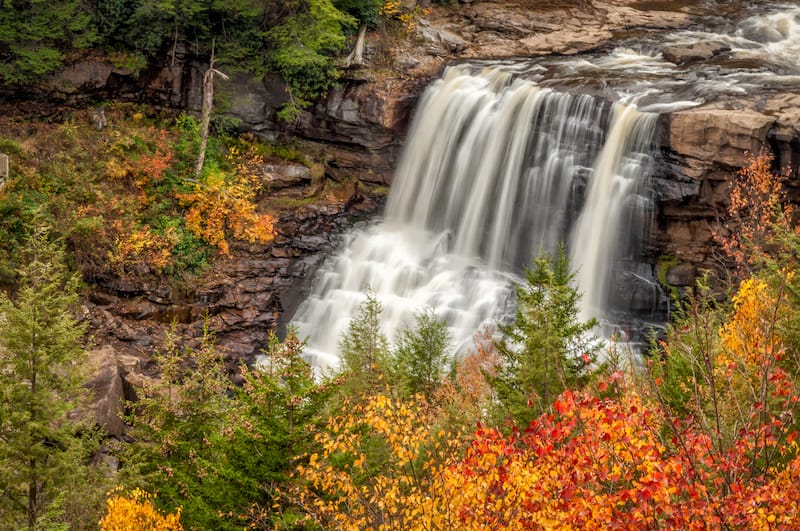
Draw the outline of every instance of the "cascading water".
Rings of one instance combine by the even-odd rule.
[[[413,324],[414,313],[428,307],[446,320],[458,349],[465,347],[481,324],[494,322],[511,313],[514,280],[540,249],[552,250],[571,233],[569,244],[573,265],[579,272],[580,288],[587,293],[584,316],[602,317],[612,265],[628,240],[636,240],[638,232],[626,223],[646,201],[635,200],[645,187],[655,115],[638,112],[633,106],[606,102],[587,95],[570,95],[543,88],[506,69],[464,65],[447,69],[443,78],[432,85],[422,98],[389,199],[384,222],[347,235],[343,251],[322,266],[310,295],[297,311],[292,322],[308,340],[306,355],[315,367],[335,366],[338,341],[370,288],[383,305],[385,330],[390,339],[398,330]]]
[[[466,347],[479,326],[505,318],[513,311],[513,284],[540,248],[551,250],[565,240],[583,297],[582,317],[615,317],[615,310],[657,313],[662,296],[651,266],[641,262],[640,236],[647,233],[652,210],[648,179],[653,161],[651,146],[657,112],[671,112],[754,91],[782,90],[800,84],[800,9],[795,5],[738,5],[739,21],[729,22],[716,15],[713,1],[705,11],[709,24],[683,30],[636,36],[607,53],[466,64],[451,68],[422,95],[382,222],[346,235],[343,250],[325,263],[315,279],[311,296],[299,308],[292,321],[308,339],[307,357],[316,366],[336,365],[338,342],[369,288],[383,304],[385,330],[390,339],[400,329],[413,324],[414,312],[430,307],[448,323],[457,348]],[[679,47],[711,42],[717,51],[699,65],[671,63],[662,52],[668,46]],[[567,94],[577,87],[596,96]],[[607,101],[636,101],[635,105]]]
[[[650,154],[657,115],[638,112],[633,106],[615,105],[610,131],[602,149],[595,162],[593,175],[589,182],[585,200],[570,240],[570,264],[576,268],[576,280],[583,292],[580,316],[583,320],[605,317],[612,270],[618,257],[625,253],[626,247],[638,241],[637,235],[629,233],[633,227],[642,227],[648,218],[649,202],[641,200],[642,187],[649,172],[652,161]]]

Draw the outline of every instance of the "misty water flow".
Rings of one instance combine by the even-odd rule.
[[[764,7],[758,15],[746,15],[746,5],[733,22],[710,16],[716,23],[680,31],[638,36],[605,53],[585,54],[577,57],[475,62],[451,67],[421,96],[394,181],[383,221],[346,234],[340,252],[326,260],[312,283],[312,291],[291,320],[308,342],[306,357],[317,368],[336,366],[339,339],[370,288],[383,306],[384,330],[391,341],[404,327],[413,326],[415,312],[430,307],[447,322],[457,351],[470,346],[475,330],[514,315],[513,287],[540,248],[551,250],[564,241],[582,293],[582,318],[597,317],[612,323],[625,310],[632,280],[659,292],[652,265],[642,262],[642,244],[653,214],[649,178],[655,168],[653,137],[657,114],[690,108],[717,98],[800,83],[800,9],[795,5]],[[725,50],[699,65],[676,65],[663,58],[664,46],[716,41]],[[650,300],[663,300],[663,294],[654,293]]]
[[[297,311],[293,322],[308,340],[307,355],[314,366],[327,367],[336,364],[337,343],[370,288],[383,305],[386,333],[390,337],[414,322],[414,313],[429,306],[447,322],[457,348],[466,347],[481,324],[491,324],[513,312],[513,285],[541,248],[553,252],[560,241],[570,246],[573,266],[579,270],[587,304],[583,314],[600,317],[615,255],[624,250],[627,241],[639,239],[648,214],[638,208],[650,202],[632,199],[645,192],[655,115],[642,114],[630,105],[608,103],[590,96],[559,93],[497,68],[475,69],[467,65],[449,68],[443,77],[429,88],[420,103],[393,186],[383,222],[348,235],[342,252],[323,265],[310,295]]]

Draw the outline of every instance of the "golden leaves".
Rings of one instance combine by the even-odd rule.
[[[225,255],[229,255],[229,245],[227,239],[228,232],[235,238],[245,240],[251,243],[266,243],[274,238],[273,217],[256,211],[255,192],[258,188],[255,177],[241,175],[227,176],[220,171],[212,171],[206,175],[204,181],[194,181],[192,192],[176,195],[188,209],[184,217],[187,229],[210,244],[215,246]]]
[[[183,531],[183,527],[180,522],[181,509],[179,508],[176,513],[164,516],[153,506],[150,494],[137,488],[126,495],[119,494],[120,488],[113,491],[107,500],[107,513],[99,523],[101,531]]]

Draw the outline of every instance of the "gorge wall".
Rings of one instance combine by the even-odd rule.
[[[679,2],[616,0],[580,3],[525,0],[506,2],[488,0],[446,9],[434,7],[402,38],[372,34],[366,52],[368,68],[348,70],[327,96],[289,125],[277,119],[277,113],[288,97],[280,79],[270,76],[262,80],[238,73],[218,85],[219,105],[240,128],[274,141],[294,139],[324,158],[327,178],[340,182],[353,177],[368,185],[390,183],[412,112],[422,89],[438,76],[447,64],[458,61],[549,56],[557,59],[611,49],[619,39],[665,30],[690,27],[713,9],[734,9],[707,2],[687,8]],[[352,222],[353,214],[367,215],[378,211],[380,201],[349,202],[358,194],[357,188],[351,197],[327,204],[307,205],[283,212],[276,241],[265,246],[238,245],[231,260],[216,264],[198,288],[185,293],[170,287],[113,281],[100,285],[86,307],[95,329],[103,332],[103,341],[146,353],[174,316],[185,328],[199,329],[207,312],[221,346],[226,347],[231,361],[252,355],[264,345],[266,332],[275,327],[279,315],[294,304],[293,285],[308,276],[324,254],[336,247],[336,235]],[[747,152],[756,153],[765,145],[774,151],[779,168],[790,167],[793,198],[798,200],[798,169],[800,165],[800,90],[796,84],[726,96],[695,107],[661,113],[657,135],[661,156],[654,180],[655,216],[647,258],[656,268],[663,264],[666,283],[679,288],[690,287],[701,270],[719,268],[719,257],[711,231],[723,211],[732,176],[744,164]],[[38,87],[38,97],[84,105],[110,97],[198,111],[203,64],[184,52],[173,65],[154,66],[136,76],[94,57],[79,60]],[[726,44],[700,47],[675,44],[662,51],[677,66],[714,61],[725,53]],[[601,90],[577,86],[571,90],[587,90],[605,98]]]

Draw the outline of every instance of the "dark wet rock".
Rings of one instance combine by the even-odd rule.
[[[691,264],[679,264],[669,268],[666,274],[665,280],[668,285],[682,287],[689,287],[694,285],[697,275],[697,268]]]

